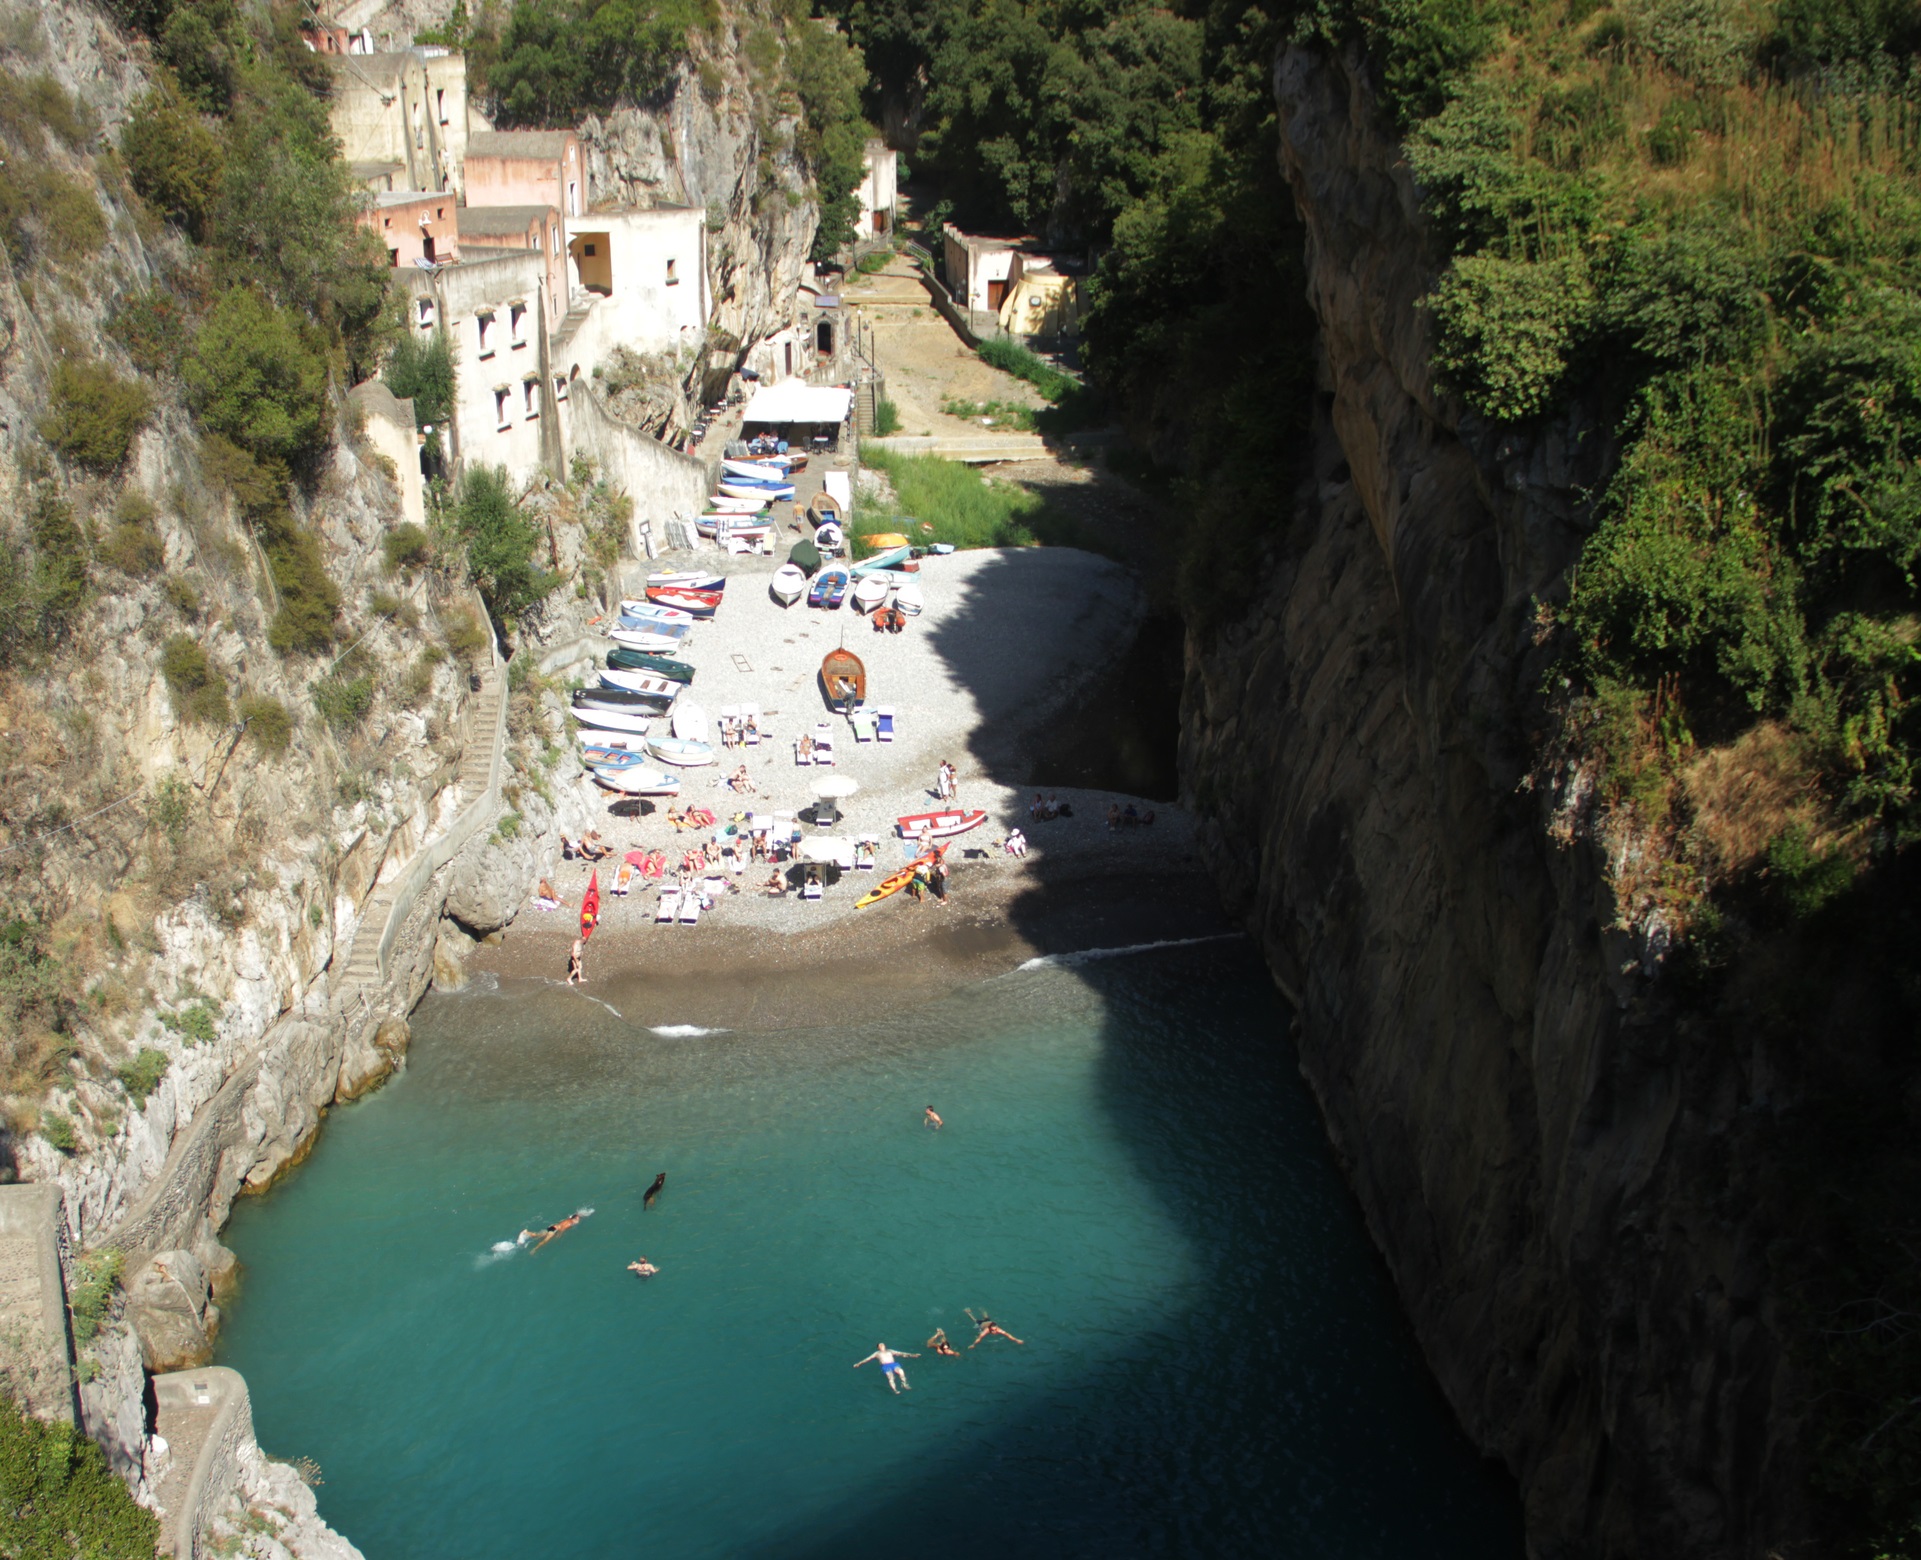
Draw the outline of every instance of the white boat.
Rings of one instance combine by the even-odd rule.
[[[681,700],[672,708],[670,724],[673,736],[685,740],[703,744],[708,742],[709,726],[707,714],[703,707],[691,701]]]
[[[723,472],[729,476],[762,483],[781,483],[787,480],[786,466],[745,460],[724,459],[722,463]]]
[[[754,515],[767,505],[768,500],[755,498],[740,498],[721,493],[710,496],[707,502],[710,509],[722,513],[730,513],[742,515]]]
[[[650,617],[632,616],[621,616],[610,625],[609,633],[616,629],[623,631],[645,633],[676,640],[686,639],[696,625],[691,622],[670,622]]]
[[[656,571],[647,576],[646,585],[649,590],[661,588],[701,590],[724,590],[725,576],[706,571]],[[647,601],[623,603],[624,610],[627,606],[642,607],[651,604]]]
[[[597,782],[606,788],[631,795],[673,795],[679,793],[681,782],[679,776],[663,770],[630,766],[619,768],[595,768],[592,773]]]
[[[713,764],[716,760],[715,751],[707,743],[670,736],[656,735],[648,739],[648,750],[661,761],[683,767],[695,767]]]
[[[652,715],[648,713],[582,706],[575,706],[569,711],[579,725],[601,731],[629,732],[643,735],[647,732]]]
[[[680,636],[650,632],[637,629],[615,628],[608,631],[608,637],[617,643],[643,653],[673,656],[683,651],[687,648]]]
[[[867,576],[859,579],[855,584],[852,595],[853,604],[857,610],[865,612],[874,610],[884,603],[890,587],[885,579],[873,576]]]
[[[652,601],[629,601],[622,602],[620,617],[639,622],[656,622],[672,626],[691,627],[701,620],[689,612],[661,605]]]
[[[917,581],[909,579],[895,586],[894,606],[907,616],[917,616],[923,611],[924,603],[921,588]]]
[[[817,527],[814,538],[815,546],[825,555],[837,553],[843,549],[845,541],[844,533],[838,524],[827,522]]]
[[[649,673],[608,668],[601,671],[599,675],[602,684],[616,689],[651,694],[670,699],[675,698],[685,685]]]
[[[770,582],[770,592],[777,601],[784,606],[792,605],[807,589],[807,575],[796,564],[786,563],[776,570]]]
[[[739,500],[754,500],[758,505],[779,501],[792,500],[796,488],[791,484],[763,487],[753,484],[731,482],[724,480],[719,485],[719,492],[724,497]]]

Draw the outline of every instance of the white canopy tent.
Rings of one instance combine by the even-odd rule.
[[[811,385],[798,378],[790,378],[779,383],[759,388],[748,402],[743,415],[744,424],[801,424],[837,426],[847,420],[853,401],[853,391],[842,388]]]

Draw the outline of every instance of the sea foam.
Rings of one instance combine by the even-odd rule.
[[[1017,971],[1072,967],[1083,963],[1159,950],[1192,946],[1239,939],[1244,935],[1239,931],[1180,939],[1167,939],[1114,947],[1089,949],[1034,957],[1017,966]]]

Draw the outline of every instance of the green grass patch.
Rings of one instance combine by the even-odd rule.
[[[1022,431],[1035,431],[1037,426],[1037,409],[1015,402],[1000,400],[985,401],[952,398],[942,401],[942,411],[947,415],[972,421],[991,419],[996,426],[1002,425]]]
[[[878,402],[876,410],[876,425],[875,432],[877,436],[884,437],[897,433],[901,427],[901,420],[897,404],[890,399],[883,399]]]
[[[1080,387],[1080,381],[1011,338],[1000,337],[983,341],[978,350],[981,360],[993,367],[1031,383],[1049,401],[1058,404]]]
[[[892,510],[871,510],[860,523],[855,537],[899,531],[920,547],[938,541],[960,549],[1041,545],[1085,545],[1078,524],[1052,510],[1042,498],[1011,482],[987,482],[975,468],[934,456],[898,453],[870,444],[861,446],[860,461],[889,477],[898,501]]]
[[[171,1062],[165,1053],[154,1048],[144,1046],[133,1059],[114,1070],[116,1075],[136,1107],[143,1105],[163,1078]]]

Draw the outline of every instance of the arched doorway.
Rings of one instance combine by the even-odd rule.
[[[834,324],[828,320],[821,320],[816,327],[816,341],[819,354],[824,357],[832,357],[834,350]]]

